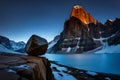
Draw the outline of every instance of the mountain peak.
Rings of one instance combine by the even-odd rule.
[[[75,5],[72,10],[70,17],[75,17],[82,21],[83,23],[87,24],[92,23],[96,23],[95,19],[86,11],[84,10],[82,6],[78,5]]]
[[[79,9],[83,7],[79,5],[76,5],[72,8],[77,9]]]

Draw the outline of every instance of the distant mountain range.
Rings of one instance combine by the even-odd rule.
[[[95,51],[102,49],[106,46],[116,45],[120,44],[120,18],[116,18],[116,20],[107,20],[104,25],[100,22],[94,19],[94,17],[92,16],[81,7],[82,6],[77,5],[73,7],[71,14],[69,19],[65,21],[64,25],[64,29],[60,34],[59,39],[56,43],[54,39],[52,42],[55,42],[50,49],[49,47],[48,52],[51,53],[82,53],[93,50],[97,50]]]
[[[17,52],[24,53],[25,52],[24,47],[25,49],[25,43],[23,41],[17,42],[13,41],[6,37],[0,35],[0,52]]]

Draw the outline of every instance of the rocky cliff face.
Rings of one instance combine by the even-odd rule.
[[[65,52],[76,53],[90,50],[95,48],[101,45],[99,44],[100,45],[96,45],[96,43],[93,39],[91,35],[89,34],[90,28],[89,30],[88,24],[94,24],[94,26],[96,22],[92,16],[88,13],[80,6],[76,5],[78,6],[74,6],[71,13],[70,18],[71,19],[67,19],[69,20],[65,21],[64,25],[64,29],[60,36],[60,40],[57,43],[53,48],[53,51],[61,52]],[[92,47],[89,45],[93,45]]]
[[[67,53],[81,53],[87,51],[92,50],[99,47],[103,47],[105,44],[106,43],[110,44],[108,45],[115,44],[119,44],[120,42],[119,38],[120,26],[120,20],[118,17],[117,19],[113,21],[109,20],[107,20],[105,24],[103,24],[94,20],[95,19],[80,6],[76,5],[78,6],[74,6],[71,13],[70,17],[71,18],[66,21],[65,20],[64,26],[64,30],[61,32],[59,41],[57,43],[54,47],[53,45],[52,51],[54,52]]]
[[[92,16],[84,10],[81,6],[77,5],[73,7],[70,17],[76,17],[77,18],[85,24],[93,23],[97,23],[96,22]]]
[[[63,37],[69,39],[71,38],[80,37],[81,33],[81,29],[84,28],[85,28],[85,24],[79,20],[79,19],[75,17],[72,17],[64,23]]]

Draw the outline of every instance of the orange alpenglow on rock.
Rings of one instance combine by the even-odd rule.
[[[96,23],[96,22],[92,16],[84,10],[81,6],[77,5],[73,7],[70,17],[75,17],[82,21],[83,23],[87,24],[92,23]]]

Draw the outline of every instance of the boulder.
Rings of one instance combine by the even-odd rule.
[[[25,48],[26,52],[30,55],[35,56],[46,54],[45,53],[48,47],[48,43],[47,40],[36,35],[32,35],[28,41]]]

